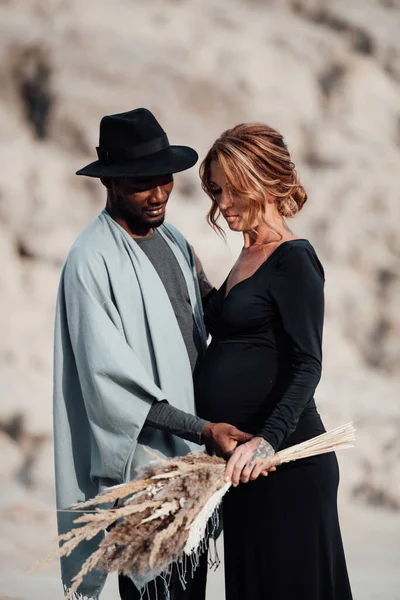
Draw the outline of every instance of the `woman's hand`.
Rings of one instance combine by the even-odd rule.
[[[275,471],[277,467],[271,466],[271,459],[275,452],[272,446],[262,437],[254,437],[253,439],[237,447],[228,462],[225,473],[225,481],[231,481],[235,488],[241,480],[244,484],[250,480],[254,480],[258,478],[260,474],[267,475],[269,471]]]

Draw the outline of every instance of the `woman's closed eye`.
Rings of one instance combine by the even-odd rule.
[[[220,188],[216,188],[211,190],[213,196],[216,196],[221,194],[222,193],[222,189]]]

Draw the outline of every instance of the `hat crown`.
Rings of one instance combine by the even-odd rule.
[[[139,108],[127,112],[111,115],[104,116],[101,121],[100,127],[99,148],[107,150],[127,150],[152,140],[164,137],[166,134],[154,116],[148,109],[143,108]]]
[[[189,168],[195,164],[198,158],[197,153],[192,148],[185,146],[171,146],[165,132],[149,109],[139,108],[126,112],[105,116],[101,119],[100,126],[99,146],[95,149],[97,150],[98,160],[77,171],[77,175],[85,175],[93,177],[147,177],[175,173]]]

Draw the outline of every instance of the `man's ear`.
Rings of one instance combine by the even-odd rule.
[[[100,178],[101,183],[105,186],[107,190],[111,190],[112,185],[111,181],[113,180],[106,178]]]

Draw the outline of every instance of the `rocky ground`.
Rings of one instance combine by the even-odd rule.
[[[51,598],[54,580],[44,576],[43,586],[24,582],[23,569],[44,551],[52,530],[53,487],[51,433],[51,377],[53,312],[60,267],[75,236],[103,206],[104,195],[98,182],[75,177],[74,172],[93,158],[102,115],[145,105],[155,112],[173,142],[194,145],[202,156],[220,131],[239,122],[261,120],[283,130],[309,194],[309,202],[292,228],[312,241],[325,265],[327,307],[324,376],[318,391],[318,402],[328,428],[354,419],[358,430],[358,447],[343,456],[342,506],[352,574],[360,583],[357,599],[395,600],[400,581],[392,565],[400,558],[398,534],[400,507],[399,299],[400,291],[400,90],[400,1],[394,0],[234,0],[227,5],[215,0],[150,0],[144,4],[133,0],[116,0],[112,3],[74,0],[0,0],[0,218],[0,374],[1,530],[0,593],[31,600]],[[240,239],[229,235],[227,247],[208,227],[204,218],[208,206],[194,169],[178,176],[168,216],[194,243],[212,280],[221,282],[240,247]]]

